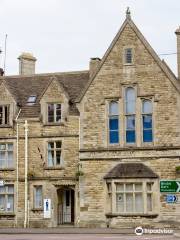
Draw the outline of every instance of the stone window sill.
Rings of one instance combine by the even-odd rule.
[[[0,168],[0,171],[14,171],[16,169],[14,168]]]
[[[64,122],[60,122],[58,123],[46,123],[42,125],[45,127],[58,126],[65,126]]]
[[[64,166],[56,166],[50,167],[46,166],[45,168],[44,166],[44,170],[63,170],[64,168]]]
[[[0,125],[0,128],[12,128],[12,126],[10,125]]]
[[[0,212],[0,217],[3,216],[10,216],[14,217],[15,215],[15,213],[11,212]]]
[[[122,217],[142,217],[151,218],[155,218],[159,215],[158,214],[154,213],[146,213],[148,214],[141,213],[137,214],[139,213],[135,214],[137,213],[108,213],[107,212],[106,217],[110,218],[115,217],[119,217],[117,216]]]
[[[36,211],[41,212],[43,211],[43,208],[35,208],[31,209],[31,211],[36,212]]]

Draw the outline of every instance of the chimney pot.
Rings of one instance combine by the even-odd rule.
[[[24,52],[18,57],[19,63],[19,74],[22,75],[28,75],[35,74],[35,63],[37,59],[30,53]]]

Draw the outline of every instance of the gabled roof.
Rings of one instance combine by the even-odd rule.
[[[127,178],[158,178],[158,175],[155,173],[148,167],[141,163],[121,163],[117,165],[104,176],[104,179],[110,179]]]
[[[61,85],[66,92],[69,97],[71,103],[70,106],[70,114],[74,115],[78,115],[79,113],[75,105],[75,100],[78,96],[87,83],[89,79],[89,71],[78,71],[76,72],[57,73],[43,74],[37,74],[26,76],[16,75],[18,76],[7,76],[0,79],[4,81],[7,87],[14,98],[22,110],[21,111],[20,117],[39,117],[40,111],[40,99],[42,95],[54,78]],[[33,106],[27,106],[27,98],[32,95],[38,96],[36,102]]]
[[[77,102],[80,102],[83,98],[86,92],[98,73],[102,67],[108,56],[118,40],[123,31],[127,24],[131,27],[148,51],[161,69],[169,79],[177,90],[178,90],[180,94],[180,85],[176,77],[172,72],[168,66],[162,61],[145,38],[132,20],[130,16],[127,16],[125,20],[120,29],[115,37],[107,50],[104,55],[99,66],[92,76],[89,80],[86,86],[83,90],[80,95],[77,99]]]

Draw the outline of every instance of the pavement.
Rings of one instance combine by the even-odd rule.
[[[128,228],[119,229],[107,228],[89,228],[71,227],[61,227],[57,228],[0,228],[0,234],[134,234],[134,229]]]
[[[118,229],[112,228],[89,228],[71,227],[60,227],[58,228],[0,228],[0,234],[122,234],[120,235],[129,234],[134,234],[134,228],[122,228]],[[176,230],[175,229],[174,234],[176,237],[180,237],[180,230]]]

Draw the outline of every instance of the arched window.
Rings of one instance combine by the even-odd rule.
[[[118,102],[114,101],[111,101],[109,104],[109,142],[110,144],[114,144],[119,143],[119,106]]]
[[[129,143],[135,143],[136,139],[135,125],[135,121],[136,105],[136,98],[135,89],[131,87],[127,87],[125,93],[125,98],[126,120],[126,142]]]
[[[142,117],[143,133],[143,142],[152,142],[153,140],[152,122],[152,101],[150,100],[143,100],[142,105]]]

